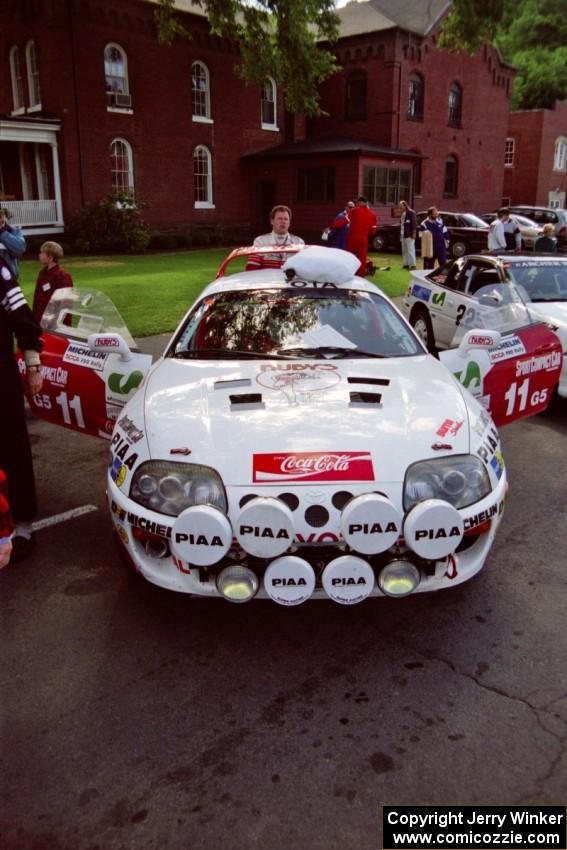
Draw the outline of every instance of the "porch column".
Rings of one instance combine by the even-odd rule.
[[[63,213],[61,191],[60,176],[58,160],[58,150],[57,143],[50,143],[52,158],[52,163],[54,187],[55,194],[56,210],[57,219],[56,224],[60,226],[64,226]]]

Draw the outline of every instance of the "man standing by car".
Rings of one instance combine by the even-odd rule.
[[[348,201],[344,207],[346,208],[337,215],[330,226],[328,234],[328,245],[334,247],[344,250],[347,250],[347,243],[350,230],[350,216],[355,207],[354,201]]]
[[[403,267],[410,270],[416,268],[415,242],[417,229],[417,218],[415,212],[404,199],[399,203],[402,210],[400,221],[400,238],[402,251]]]
[[[503,223],[501,214],[501,210],[491,223],[487,239],[489,251],[501,251],[506,249],[506,241]]]
[[[255,237],[253,247],[280,246],[295,244],[304,245],[304,240],[288,232],[291,221],[291,209],[284,205],[275,205],[270,213],[270,222],[272,226],[272,232]],[[264,268],[280,268],[287,254],[266,254],[250,255],[247,261],[246,270],[256,270]]]
[[[360,261],[360,266],[356,273],[357,276],[365,277],[368,251],[368,241],[370,236],[375,232],[377,223],[375,214],[368,207],[368,201],[366,197],[361,196],[356,200],[356,205],[349,215],[350,221],[350,230],[347,242],[347,250],[357,256]]]
[[[420,227],[420,231],[426,231],[431,234],[432,248],[432,255],[424,257],[424,269],[433,269],[437,260],[439,267],[446,263],[446,240],[448,236],[448,231],[436,207],[429,207],[427,215]]]
[[[503,206],[498,213],[498,217],[502,223],[506,245],[506,249],[510,251],[521,251],[522,245],[521,231],[517,222],[510,214],[509,208]]]
[[[0,207],[0,256],[4,261],[8,267],[14,279],[17,280],[19,271],[18,262],[25,251],[26,243],[19,227],[11,226],[7,223],[8,212],[4,209]]]

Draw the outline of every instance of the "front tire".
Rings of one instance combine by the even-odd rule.
[[[456,259],[466,255],[469,251],[468,250],[468,245],[463,240],[459,240],[452,243],[451,248],[450,248],[452,256]]]
[[[433,329],[430,316],[427,310],[422,307],[417,307],[412,313],[410,317],[410,323],[416,333],[427,349],[429,353],[436,355],[437,353]]]
[[[372,242],[372,246],[374,251],[379,252],[385,252],[387,245],[387,241],[383,235],[378,234],[373,237]]]

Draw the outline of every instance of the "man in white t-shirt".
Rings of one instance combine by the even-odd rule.
[[[291,221],[291,210],[285,205],[276,205],[270,212],[270,222],[272,226],[272,232],[256,237],[253,243],[254,247],[281,246],[294,244],[303,245],[304,241],[299,237],[289,233],[289,229]],[[248,258],[246,270],[254,270],[265,268],[280,268],[287,257],[287,254],[264,254],[252,255]]]

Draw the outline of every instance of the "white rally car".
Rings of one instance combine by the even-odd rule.
[[[567,256],[535,254],[488,254],[470,255],[429,272],[413,271],[403,304],[403,311],[429,351],[454,347],[464,330],[486,326],[483,321],[490,315],[490,305],[509,308],[512,300],[525,304],[528,313],[534,321],[544,322],[553,329],[561,341],[563,353],[567,354]],[[526,377],[547,368],[555,368],[556,364],[544,359],[528,368],[525,364],[518,367],[517,378]],[[559,396],[567,397],[567,360],[559,377],[557,389]],[[533,377],[529,389],[536,391]]]
[[[329,598],[347,606],[371,596],[399,596],[451,587],[472,577],[482,568],[501,520],[507,485],[498,432],[489,413],[458,381],[443,363],[431,356],[395,306],[372,283],[352,275],[359,261],[347,252],[311,246],[290,256],[283,268],[224,275],[206,287],[185,316],[160,359],[149,369],[117,330],[107,332],[101,305],[91,317],[92,298],[74,289],[56,292],[45,317],[52,331],[45,336],[43,397],[32,400],[39,415],[82,430],[110,438],[108,499],[116,532],[131,565],[150,582],[177,591],[238,602],[267,597],[283,605],[296,605],[310,598]],[[499,330],[465,334],[458,350],[449,353],[462,370],[472,355],[487,354],[501,343]],[[543,345],[560,350],[556,337],[545,326],[532,351]],[[503,385],[494,390],[494,405],[508,389]]]

